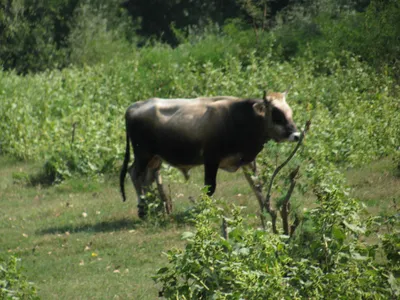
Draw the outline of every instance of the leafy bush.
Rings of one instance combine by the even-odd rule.
[[[329,107],[329,98],[321,96],[327,105],[315,110],[312,127],[301,150],[291,164],[297,164],[301,161],[303,178],[299,184],[301,192],[316,198],[313,208],[303,213],[300,224],[293,237],[272,234],[272,229],[262,230],[254,229],[254,221],[241,215],[240,208],[235,207],[228,213],[219,208],[213,200],[204,196],[197,209],[200,213],[194,217],[196,231],[182,234],[188,242],[184,249],[172,249],[166,253],[170,264],[158,270],[154,278],[161,287],[161,292],[165,298],[202,299],[269,299],[273,298],[308,299],[336,299],[341,298],[366,299],[395,298],[399,296],[398,241],[398,211],[386,218],[364,216],[362,207],[358,201],[349,197],[349,191],[346,187],[344,177],[335,165],[340,165],[340,160],[353,164],[365,163],[362,147],[371,154],[370,139],[353,127],[353,135],[359,136],[359,146],[348,152],[339,141],[344,137],[353,138],[343,133],[351,130],[343,125],[342,114],[346,115],[346,109],[339,107],[348,105],[348,111],[352,111],[351,102],[340,101],[336,106]],[[264,181],[270,178],[276,157],[286,157],[291,145],[276,145],[272,143],[266,146],[267,151],[258,157],[259,163],[265,166],[263,174]],[[280,176],[274,193],[278,199],[285,193],[285,178],[289,171],[285,170]],[[227,238],[219,231],[222,219],[227,225]],[[388,141],[397,133],[397,127],[387,134]],[[384,224],[390,227],[382,233],[379,229]],[[336,76],[332,75],[327,80],[337,81]],[[351,82],[345,87],[352,91]],[[369,101],[368,105],[375,106],[374,101]],[[363,108],[364,102],[358,102]]]
[[[400,76],[399,62],[400,50],[398,40],[400,24],[400,7],[397,0],[383,1],[378,0],[368,1],[343,1],[319,0],[317,1],[306,1],[300,4],[294,2],[285,9],[276,19],[276,26],[272,29],[277,38],[277,48],[281,51],[283,58],[290,59],[301,55],[310,50],[315,60],[324,60],[328,52],[340,58],[343,50],[359,57],[384,73],[393,75],[398,82]]]
[[[182,237],[187,240],[187,244],[183,250],[173,249],[166,253],[170,265],[161,268],[153,278],[161,287],[161,294],[168,299],[275,299],[279,298],[302,299],[306,298],[319,299],[332,299],[345,298],[360,299],[393,298],[399,295],[399,281],[395,276],[398,271],[396,260],[390,259],[384,263],[378,263],[376,259],[379,245],[370,245],[362,242],[360,237],[370,235],[373,221],[363,223],[359,217],[360,210],[356,202],[350,199],[333,185],[327,186],[321,182],[317,191],[319,206],[311,211],[307,217],[307,221],[311,227],[315,228],[311,236],[303,229],[294,239],[281,235],[275,235],[267,231],[259,230],[246,225],[237,206],[230,211],[230,217],[226,217],[222,209],[218,208],[213,200],[204,196],[200,204],[200,212],[195,218],[196,232],[185,232]],[[218,223],[225,219],[228,234],[226,239],[221,235]],[[385,241],[382,247],[387,248]]]
[[[51,2],[10,0],[0,2],[0,64],[3,70],[15,70],[18,74],[25,74],[31,72],[39,72],[50,69],[67,67],[70,63],[78,65],[98,63],[111,61],[116,55],[123,56],[130,51],[136,41],[135,31],[138,21],[130,19],[127,12],[120,7],[121,1],[100,0],[96,1],[88,0],[56,0]]]
[[[6,260],[0,260],[0,299],[39,299],[37,295],[36,288],[32,283],[27,281],[26,277],[22,275],[21,267],[18,267],[18,260],[15,256],[11,256]]]
[[[114,171],[123,154],[124,136],[123,114],[127,106],[133,102],[151,97],[194,97],[206,95],[234,95],[246,97],[260,97],[264,89],[284,91],[289,83],[295,84],[288,98],[294,111],[296,123],[301,124],[312,115],[313,129],[309,136],[303,158],[311,161],[316,157],[324,157],[327,161],[349,167],[356,166],[380,157],[397,152],[396,147],[400,144],[399,103],[396,98],[400,91],[391,77],[383,76],[348,52],[325,48],[303,45],[301,54],[294,57],[290,63],[279,60],[286,50],[279,50],[281,37],[285,37],[285,33],[263,33],[258,35],[242,30],[243,26],[238,20],[232,20],[224,26],[222,34],[216,26],[206,27],[200,35],[189,36],[185,42],[174,49],[161,44],[130,50],[126,43],[124,47],[108,27],[125,32],[125,25],[118,29],[116,12],[106,14],[107,5],[85,1],[76,12],[77,22],[70,35],[74,50],[75,63],[87,66],[80,69],[73,67],[59,71],[55,70],[21,77],[12,72],[0,72],[0,152],[11,154],[19,158],[45,161],[45,173],[53,180],[61,180],[75,173],[89,175]],[[80,43],[90,41],[82,36],[93,36],[93,47]],[[277,153],[277,146],[268,144],[268,152]],[[104,45],[99,53],[95,45],[100,40]],[[332,27],[322,24],[318,30],[322,32]],[[324,49],[322,55],[316,55],[316,48]],[[108,52],[116,53],[111,62]],[[279,151],[287,151],[288,147],[282,146]],[[92,26],[97,19],[99,26]]]
[[[68,46],[70,55],[69,62],[76,66],[99,64],[100,63],[109,63],[117,58],[121,60],[127,58],[135,48],[134,43],[137,39],[133,33],[135,29],[135,25],[128,17],[126,13],[121,13],[116,3],[109,1],[95,1],[87,0],[80,3],[74,12],[71,30],[68,36]]]
[[[204,196],[200,204],[200,212],[195,218],[197,233],[185,232],[182,237],[189,241],[184,251],[176,249],[168,251],[167,255],[171,266],[161,268],[153,279],[162,284],[162,295],[168,299],[176,298],[187,299],[236,299],[245,298],[252,299],[261,298],[265,299],[280,295],[287,287],[283,265],[287,264],[289,259],[285,239],[270,234],[264,231],[250,230],[244,226],[238,208],[234,208],[232,218],[225,218],[228,224],[229,239],[225,240],[221,235],[220,231],[215,227],[215,220],[221,220],[223,213],[210,198]]]
[[[24,159],[45,160],[47,168],[54,179],[64,179],[74,173],[87,175],[114,171],[122,157],[124,149],[124,130],[123,117],[125,109],[132,102],[152,97],[194,97],[204,95],[236,95],[246,97],[260,97],[263,89],[284,91],[289,81],[294,84],[289,101],[295,113],[295,121],[301,125],[312,113],[313,117],[313,129],[309,136],[305,151],[308,158],[323,156],[332,163],[338,163],[352,167],[395,152],[399,144],[400,119],[396,116],[400,110],[392,80],[376,74],[373,69],[362,63],[350,54],[343,55],[341,59],[329,54],[321,61],[314,61],[311,52],[289,64],[258,58],[253,52],[247,53],[247,63],[242,63],[235,55],[228,55],[216,63],[197,61],[188,54],[204,48],[201,43],[175,49],[157,45],[150,49],[146,48],[132,55],[129,60],[117,60],[111,65],[96,65],[79,69],[73,68],[20,77],[14,73],[0,72],[0,121],[0,151]],[[278,147],[272,143],[268,145],[269,152]],[[282,146],[279,151],[285,151],[290,146]]]
[[[47,4],[36,1],[2,1],[0,5],[0,45],[0,65],[7,70],[15,70],[19,73],[26,73],[30,71],[36,72],[55,67],[64,65],[63,57],[66,53],[63,43],[63,36],[66,32],[66,25],[65,21],[68,15],[73,8],[73,1],[63,0],[57,0]]]

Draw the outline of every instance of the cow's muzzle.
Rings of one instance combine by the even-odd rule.
[[[296,142],[299,141],[300,137],[300,132],[294,132],[290,134],[288,138],[288,141]]]

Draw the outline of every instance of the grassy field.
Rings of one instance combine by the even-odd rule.
[[[40,169],[38,164],[21,163],[3,156],[0,160],[0,235],[1,255],[14,254],[22,258],[27,277],[38,285],[40,296],[46,299],[155,299],[157,295],[157,288],[150,277],[166,260],[162,252],[182,244],[180,237],[186,226],[172,222],[167,226],[161,228],[153,224],[144,223],[137,218],[136,197],[132,186],[127,179],[128,202],[122,203],[116,178],[108,179],[101,183],[95,180],[83,179],[70,180],[59,185],[47,188],[28,186],[15,182],[15,174],[31,174]],[[227,198],[232,198],[228,189],[235,193],[242,193],[239,203],[245,203],[251,197],[250,190],[239,176],[221,172],[219,197],[225,192]],[[188,195],[196,196],[200,193],[201,171],[197,170],[189,184],[184,186],[176,194],[175,210],[181,212],[189,206]],[[240,187],[230,189],[236,182],[240,182]],[[172,191],[178,191],[176,184],[171,187]]]
[[[126,183],[128,201],[123,203],[119,192],[118,169],[122,163],[125,146],[124,111],[134,102],[152,97],[173,98],[225,95],[260,98],[264,91],[283,91],[292,84],[288,98],[298,128],[303,129],[307,121],[311,119],[311,128],[302,147],[276,179],[272,200],[283,202],[290,170],[301,164],[298,183],[291,199],[291,220],[300,215],[305,221],[296,230],[297,236],[287,244],[284,237],[254,230],[247,238],[248,248],[231,238],[232,252],[226,251],[226,241],[215,241],[216,251],[199,259],[189,257],[191,268],[178,259],[177,264],[185,267],[182,275],[190,281],[189,296],[198,285],[203,292],[222,280],[220,293],[227,286],[245,299],[262,298],[247,295],[271,295],[279,293],[281,298],[352,298],[358,293],[361,299],[400,296],[398,244],[398,231],[400,196],[400,104],[398,28],[400,11],[396,1],[371,1],[369,6],[338,5],[334,0],[324,0],[309,4],[295,3],[283,11],[285,16],[267,22],[265,30],[258,30],[240,16],[220,26],[210,24],[182,31],[177,22],[174,32],[180,44],[171,47],[147,36],[124,38],[126,29],[132,34],[136,31],[120,24],[121,8],[103,13],[96,1],[84,1],[74,17],[62,14],[60,8],[44,5],[33,19],[34,5],[21,4],[5,13],[6,38],[18,39],[0,48],[0,60],[5,57],[12,64],[0,71],[0,259],[15,256],[20,257],[28,279],[35,282],[42,299],[156,299],[159,289],[150,277],[168,262],[164,252],[174,247],[183,248],[182,232],[194,229],[183,217],[188,216],[203,187],[202,168],[194,170],[189,181],[185,182],[182,175],[164,169],[166,188],[175,203],[172,218],[138,220],[136,195],[128,177]],[[244,206],[243,215],[246,225],[258,227],[258,204],[241,172],[232,174],[220,171],[215,198],[218,206],[228,210],[228,202]],[[258,157],[259,165],[270,166],[260,174],[261,181],[271,176],[272,168],[288,156],[294,145],[270,142]],[[276,255],[279,263],[263,260],[271,258],[260,245],[272,248],[283,245],[288,254]],[[65,23],[65,36],[59,49],[54,48],[52,35],[60,29],[53,21]],[[198,241],[201,246],[215,242],[209,230]],[[345,178],[352,189],[351,195],[365,205],[365,212],[348,194]],[[260,278],[269,278],[271,268],[281,275],[266,284]],[[242,240],[244,230],[232,231]],[[207,226],[198,221],[198,234]],[[220,223],[213,232],[219,240]],[[201,281],[211,273],[208,286]],[[253,235],[263,241],[252,244]],[[60,183],[46,187],[45,181]],[[194,250],[186,251],[191,255],[203,252]],[[51,15],[40,17],[48,8]],[[211,214],[204,214],[204,219],[209,222]],[[214,269],[223,271],[215,278]],[[178,287],[167,280],[165,285]],[[381,214],[385,218],[368,218]],[[58,1],[69,5],[71,1]],[[286,289],[288,281],[292,290]]]
[[[150,222],[143,222],[137,218],[136,197],[132,186],[127,179],[128,202],[122,203],[118,188],[117,176],[102,181],[86,179],[73,179],[52,187],[28,186],[18,181],[22,174],[32,174],[41,168],[39,164],[17,161],[8,157],[0,157],[0,256],[14,254],[22,258],[22,264],[29,279],[35,282],[43,299],[156,299],[158,291],[150,276],[167,261],[162,252],[174,247],[182,247],[181,233],[187,230],[189,225],[180,223],[173,220],[166,226],[158,226]],[[363,201],[371,212],[376,214],[383,213],[400,201],[400,178],[395,176],[396,167],[389,158],[371,164],[364,168],[347,171],[348,181],[353,188],[353,195]],[[257,203],[240,172],[232,174],[220,172],[218,178],[218,188],[215,196],[223,201],[233,201],[238,204],[247,206],[249,212],[256,212]],[[183,214],[190,205],[189,196],[196,198],[200,194],[202,171],[201,168],[196,169],[188,183],[179,182],[169,185],[174,200],[175,215]]]

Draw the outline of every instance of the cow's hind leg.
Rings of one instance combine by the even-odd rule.
[[[138,199],[138,214],[140,218],[144,218],[145,217],[147,212],[146,210],[145,189],[144,190],[145,184],[145,180],[148,161],[149,160],[143,160],[135,159],[134,163],[132,165],[129,169],[129,172],[131,179],[136,191]]]

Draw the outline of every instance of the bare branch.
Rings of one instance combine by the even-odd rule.
[[[227,223],[225,218],[224,217],[222,218],[221,231],[222,237],[226,240],[228,240]]]
[[[269,213],[271,217],[272,229],[274,234],[277,234],[278,232],[276,225],[277,215],[276,211],[270,207],[268,211],[268,213]]]
[[[260,185],[256,185],[254,181],[251,176],[249,169],[246,165],[242,167],[245,177],[249,184],[255,194],[260,206],[261,211],[262,211],[264,206],[263,204],[263,200],[262,189]]]
[[[300,223],[300,220],[298,216],[297,217],[297,213],[294,218],[294,222],[293,223],[290,227],[290,237],[293,236],[294,233],[296,229]]]
[[[75,133],[77,125],[77,122],[74,122],[72,125],[72,131],[71,144],[71,148],[72,148],[74,143],[75,137]]]
[[[306,123],[305,129],[303,130],[301,134],[298,142],[295,148],[294,149],[285,161],[275,169],[271,178],[268,188],[265,202],[265,206],[268,212],[268,206],[270,209],[270,203],[271,191],[274,179],[280,171],[294,156],[300,147],[304,139],[305,135],[309,129],[312,120],[308,120]]]
[[[264,230],[265,230],[265,222],[263,212],[264,208],[263,201],[262,188],[260,185],[256,185],[250,173],[249,167],[247,166],[243,166],[242,168],[245,177],[253,191],[254,192],[259,203],[260,209],[260,216],[261,224]],[[254,162],[253,174],[254,173],[255,175],[257,171],[256,166],[256,162]]]
[[[289,176],[291,183],[288,191],[283,201],[280,213],[281,214],[282,222],[284,233],[286,235],[290,235],[291,233],[289,226],[289,219],[290,203],[290,199],[296,184],[295,178],[298,173],[300,166],[297,167],[297,168],[293,170]]]
[[[262,23],[262,29],[263,33],[265,29],[265,23],[267,15],[267,6],[265,2],[264,4],[263,16]]]
[[[249,166],[243,166],[243,170],[245,177],[257,198],[260,208],[260,218],[263,229],[265,229],[265,223],[264,210],[271,216],[272,228],[273,231],[276,235],[278,232],[276,222],[278,214],[276,210],[272,207],[270,199],[271,197],[271,191],[274,179],[279,172],[293,157],[300,147],[304,139],[306,133],[309,129],[311,122],[310,120],[306,122],[305,128],[302,132],[295,148],[284,162],[275,169],[269,183],[268,190],[265,200],[265,202],[262,193],[262,187],[254,182],[250,171]],[[282,219],[284,231],[286,235],[291,235],[299,224],[297,216],[294,222],[289,229],[289,219],[288,219],[290,208],[290,198],[296,183],[295,178],[298,173],[300,167],[299,166],[291,172],[289,176],[291,183],[289,190],[284,199],[282,208],[280,212]],[[267,102],[267,94],[264,90],[263,100]],[[254,167],[254,174],[256,175],[257,171]]]

